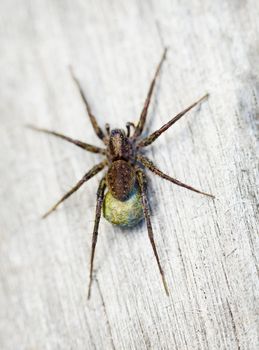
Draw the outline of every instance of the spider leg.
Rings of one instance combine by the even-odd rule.
[[[104,141],[105,139],[105,135],[101,128],[99,126],[94,115],[93,114],[90,106],[85,95],[81,86],[78,79],[75,76],[71,67],[70,66],[70,71],[73,79],[77,86],[82,99],[86,107],[87,112],[89,116],[91,123],[96,134],[100,139]]]
[[[110,134],[110,125],[111,124],[107,123],[105,125],[106,132],[109,137]]]
[[[155,141],[158,137],[170,127],[182,117],[190,110],[196,106],[198,104],[209,96],[207,93],[206,95],[205,95],[195,102],[178,114],[167,123],[162,126],[162,127],[151,134],[147,137],[141,140],[137,145],[138,148],[145,147],[149,145]]]
[[[145,157],[141,155],[137,155],[137,160],[143,165],[151,171],[162,178],[167,180],[177,185],[188,189],[193,191],[210,197],[215,198],[215,196],[211,194],[203,192],[194,188],[189,185],[183,183],[178,180],[171,177],[165,174],[161,171],[154,165],[152,161]]]
[[[142,133],[145,123],[148,110],[150,102],[155,84],[157,76],[158,76],[164,60],[165,60],[166,56],[167,48],[166,48],[163,53],[162,57],[159,63],[155,72],[155,74],[152,81],[151,82],[146,99],[141,113],[140,118],[135,130],[133,137],[136,138]]]
[[[84,175],[82,179],[78,181],[76,185],[69,191],[53,206],[44,214],[42,218],[45,218],[51,213],[64,201],[80,188],[84,183],[94,176],[104,168],[106,164],[106,160],[96,165],[89,171]]]
[[[126,125],[127,135],[126,133],[127,137],[130,137],[131,128],[130,130],[131,127],[135,130],[136,127],[135,127],[134,123],[130,122],[127,122]]]
[[[141,193],[142,205],[146,222],[147,226],[148,234],[149,238],[156,260],[162,279],[163,285],[167,296],[169,296],[169,292],[167,284],[162,267],[161,266],[154,239],[153,235],[153,231],[150,218],[150,213],[148,200],[147,195],[147,184],[146,177],[143,171],[139,169],[138,169],[136,173],[137,174],[137,178]]]
[[[43,128],[39,128],[31,125],[28,125],[26,126],[33,130],[53,135],[69,142],[76,145],[81,148],[87,151],[94,153],[99,153],[105,155],[106,153],[105,149],[89,144],[83,142],[69,137],[54,131],[48,130]]]
[[[95,250],[96,245],[98,236],[98,229],[101,215],[102,205],[104,197],[104,193],[106,186],[105,178],[103,178],[100,183],[98,188],[97,195],[96,211],[95,216],[95,220],[93,233],[92,238],[92,247],[91,251],[90,268],[89,284],[88,291],[88,299],[90,299],[91,291],[92,280],[93,270],[93,266]]]

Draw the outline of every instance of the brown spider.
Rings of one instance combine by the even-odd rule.
[[[121,129],[115,129],[111,131],[109,125],[106,123],[106,133],[100,128],[78,81],[71,71],[74,80],[79,89],[80,94],[85,104],[87,112],[96,135],[103,141],[105,148],[102,148],[88,144],[53,131],[30,126],[32,129],[53,135],[63,139],[80,147],[89,152],[102,154],[106,157],[105,160],[96,165],[82,177],[83,178],[55,204],[43,217],[44,219],[51,213],[65,200],[80,188],[83,184],[102,170],[107,166],[108,170],[100,182],[97,193],[97,199],[94,228],[92,239],[92,245],[90,265],[90,277],[88,292],[88,300],[90,297],[93,273],[93,265],[96,243],[97,243],[98,229],[102,208],[105,198],[105,190],[108,186],[107,194],[114,200],[122,206],[133,197],[139,196],[142,215],[136,218],[138,221],[144,216],[146,221],[149,239],[157,262],[166,294],[169,295],[169,293],[163,270],[161,266],[153,236],[147,193],[147,181],[143,168],[147,168],[152,172],[161,177],[175,184],[204,195],[214,198],[213,195],[200,191],[173,178],[159,170],[149,159],[141,155],[141,149],[151,144],[164,132],[183,116],[200,102],[209,96],[205,95],[178,114],[167,123],[147,137],[140,139],[145,123],[148,110],[156,79],[166,56],[166,49],[165,49],[149,88],[147,96],[138,122],[136,126],[132,123],[126,123],[126,132]],[[125,215],[133,215],[133,209],[126,209]],[[132,226],[138,222],[133,220],[132,224],[127,222],[126,226]],[[131,127],[135,130],[131,136]],[[112,220],[107,219],[115,224]]]

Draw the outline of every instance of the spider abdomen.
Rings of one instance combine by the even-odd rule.
[[[115,160],[111,165],[107,173],[107,186],[113,197],[120,201],[124,201],[127,200],[135,184],[136,179],[135,176],[135,171],[131,164],[123,160]]]
[[[138,224],[142,220],[144,216],[142,207],[141,196],[138,186],[137,187],[136,183],[129,195],[127,200],[121,201],[113,197],[110,191],[106,193],[103,204],[103,213],[106,220],[115,225],[123,227],[132,227]]]

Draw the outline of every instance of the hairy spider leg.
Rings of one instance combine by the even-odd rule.
[[[73,79],[77,86],[82,99],[86,107],[87,112],[89,116],[91,123],[96,134],[102,141],[105,141],[105,135],[104,133],[98,124],[96,118],[92,112],[91,108],[89,104],[81,86],[78,79],[75,76],[73,72],[72,67],[70,67],[70,71]]]
[[[153,162],[146,157],[145,157],[141,155],[137,155],[137,160],[143,165],[151,171],[162,178],[167,180],[177,185],[185,188],[198,193],[201,194],[214,198],[215,198],[215,196],[211,194],[200,191],[189,185],[183,183],[178,180],[171,177],[164,173],[155,166]]]
[[[82,179],[78,181],[76,185],[69,191],[52,207],[44,214],[42,218],[45,218],[55,210],[58,206],[75,192],[87,181],[98,173],[106,166],[107,162],[106,160],[96,165],[89,171],[84,175]]]
[[[167,48],[165,48],[164,52],[155,72],[155,74],[152,81],[151,82],[146,99],[145,100],[143,108],[141,112],[140,118],[135,130],[134,133],[133,137],[136,138],[142,133],[145,123],[148,110],[152,95],[157,77],[158,77],[160,70],[165,59],[166,58]]]
[[[145,147],[151,144],[164,132],[182,117],[190,110],[193,108],[202,101],[208,98],[209,94],[205,94],[205,95],[178,114],[167,123],[162,126],[162,127],[151,134],[147,137],[141,140],[137,145],[138,148]]]
[[[105,178],[103,178],[100,183],[97,192],[97,196],[96,209],[94,227],[92,238],[92,245],[90,263],[89,285],[88,290],[88,299],[90,299],[91,293],[92,280],[93,270],[93,266],[95,250],[96,245],[98,236],[98,230],[101,214],[103,201],[104,199],[104,194],[106,187],[106,183]]]
[[[167,284],[162,267],[161,266],[154,239],[152,225],[151,226],[150,214],[149,205],[147,195],[147,181],[146,176],[142,170],[138,169],[136,173],[138,182],[140,188],[142,204],[143,209],[146,222],[147,226],[148,234],[149,238],[157,263],[162,279],[163,285],[167,296],[169,296],[169,292]]]
[[[105,149],[89,144],[88,144],[76,139],[71,139],[73,138],[64,135],[57,132],[53,131],[43,128],[39,128],[31,125],[27,125],[27,127],[33,130],[45,133],[56,136],[57,137],[67,141],[85,150],[93,153],[97,153],[105,155],[106,153]]]

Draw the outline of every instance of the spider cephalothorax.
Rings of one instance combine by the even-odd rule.
[[[108,134],[109,139],[108,144],[108,152],[109,158],[112,162],[113,161],[120,159],[127,161],[134,157],[135,146],[134,143],[128,135],[127,136],[123,129],[113,129],[110,134]]]
[[[138,122],[136,126],[132,123],[127,123],[126,127],[127,132],[118,128],[111,131],[109,125],[106,125],[106,133],[100,128],[78,81],[72,73],[72,76],[79,89],[79,91],[84,102],[93,128],[97,136],[103,141],[105,148],[94,146],[68,137],[56,132],[44,129],[32,127],[34,130],[41,131],[56,136],[74,144],[90,152],[104,155],[105,159],[95,166],[82,177],[74,187],[69,191],[43,216],[44,218],[52,212],[65,200],[76,191],[87,181],[108,166],[108,170],[100,182],[97,192],[97,198],[95,220],[92,241],[92,248],[90,264],[90,279],[88,293],[88,298],[90,297],[93,271],[93,264],[99,224],[102,208],[105,218],[114,224],[130,227],[136,225],[144,216],[147,226],[148,234],[158,266],[166,293],[169,294],[167,285],[157,252],[154,240],[147,195],[147,182],[144,168],[148,168],[152,172],[169,181],[175,184],[193,191],[212,197],[215,196],[200,191],[173,178],[159,170],[150,160],[141,154],[141,150],[152,143],[187,112],[208,96],[207,94],[178,114],[162,127],[145,138],[140,138],[145,124],[147,113],[156,79],[166,55],[166,49],[158,66],[151,84]],[[131,126],[134,130],[131,136]]]

